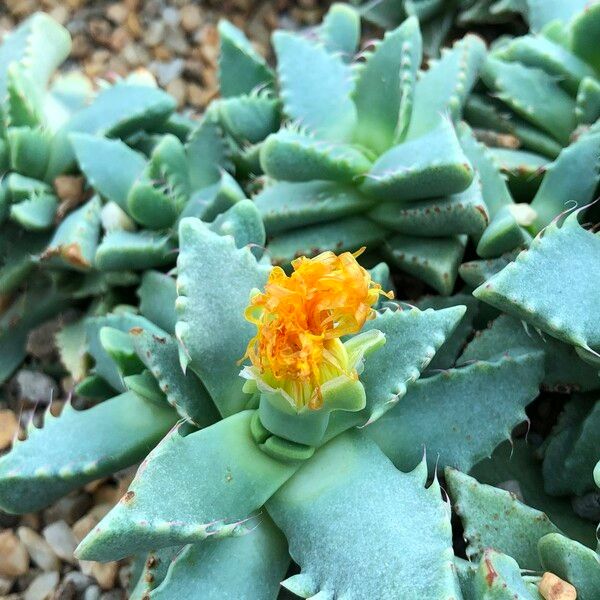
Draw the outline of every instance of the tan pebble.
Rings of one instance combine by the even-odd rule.
[[[166,91],[175,98],[177,102],[179,107],[181,107],[185,104],[186,100],[186,85],[182,78],[176,78],[168,83],[166,87]]]
[[[120,497],[117,493],[117,487],[113,484],[108,483],[101,486],[95,491],[93,496],[94,504],[114,504],[118,501]]]
[[[89,33],[91,38],[97,43],[106,46],[108,46],[110,42],[110,38],[112,30],[110,23],[105,18],[92,18],[88,24]]]
[[[142,65],[149,61],[149,56],[145,49],[138,44],[132,42],[126,45],[122,52],[121,56],[130,66],[135,67]]]
[[[111,21],[116,24],[120,24],[124,23],[128,16],[129,12],[128,7],[121,3],[114,3],[109,5],[106,9],[106,17]]]
[[[117,562],[102,563],[96,562],[92,562],[91,569],[91,573],[101,588],[108,591],[114,587],[119,568]]]
[[[96,506],[80,519],[73,525],[73,534],[79,543],[100,521],[109,511],[111,508],[111,504],[101,504]]]
[[[5,409],[0,411],[0,451],[10,447],[18,429],[18,422],[13,410]]]
[[[12,588],[14,584],[14,580],[9,578],[1,577],[0,578],[0,598],[1,598],[9,593],[10,589]]]
[[[194,4],[190,4],[183,6],[180,10],[181,25],[185,32],[192,33],[202,24],[202,13],[199,7]]]
[[[26,547],[14,534],[11,530],[0,531],[0,576],[10,578],[14,578],[23,575],[27,572],[29,564],[29,556]]]
[[[574,586],[563,580],[553,573],[549,572],[545,572],[541,580],[538,585],[539,592],[545,600],[576,600],[577,596],[577,592]]]
[[[36,2],[32,0],[6,0],[6,5],[11,13],[14,17],[21,18],[25,17],[30,14],[36,10]]]
[[[138,17],[135,13],[131,12],[128,16],[125,25],[127,29],[135,39],[140,39],[143,33],[143,29]]]
[[[60,570],[60,562],[54,551],[42,536],[41,536],[31,528],[20,526],[17,531],[17,534],[22,543],[25,545],[33,562],[37,564],[42,570],[48,572]]]
[[[21,525],[32,529],[37,532],[41,526],[41,519],[39,513],[28,513],[21,516]]]
[[[60,200],[75,203],[81,202],[83,198],[84,185],[83,177],[79,176],[62,175],[54,178],[54,187],[57,195]]]
[[[59,23],[63,25],[69,20],[70,16],[70,12],[68,7],[63,4],[58,4],[49,11],[49,15],[55,20]]]
[[[188,95],[188,101],[192,106],[200,108],[205,107],[211,99],[213,99],[217,93],[215,89],[209,89],[199,86],[195,84],[189,84],[187,89]]]
[[[83,33],[73,34],[72,43],[72,47],[71,54],[72,58],[78,60],[82,59],[86,57],[91,53],[92,47],[87,36]]]
[[[171,59],[173,55],[171,50],[164,45],[161,44],[153,48],[152,52],[154,56],[154,58],[160,61],[167,61]]]
[[[100,478],[89,483],[84,486],[84,490],[88,493],[92,494],[108,480],[108,478]]]
[[[131,36],[127,30],[122,27],[118,27],[112,32],[110,40],[110,47],[115,51],[120,52],[131,40]]]

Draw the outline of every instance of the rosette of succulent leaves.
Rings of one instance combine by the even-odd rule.
[[[262,289],[272,268],[255,258],[257,239],[248,240],[244,226],[235,227],[233,235],[220,235],[195,216],[180,221],[177,278],[149,270],[140,289],[140,313],[122,307],[119,312],[86,320],[97,371],[114,387],[114,397],[81,412],[68,405],[58,418],[47,413],[42,429],[33,428],[0,462],[0,498],[3,509],[20,512],[38,509],[84,483],[144,459],[125,497],[84,540],[77,553],[81,559],[110,560],[136,555],[141,574],[131,597],[276,598],[292,557],[301,571],[286,578],[283,586],[301,597],[369,597],[486,598],[504,591],[536,599],[543,571],[575,586],[580,598],[593,598],[600,574],[593,523],[574,514],[569,496],[593,490],[594,425],[598,412],[590,395],[573,396],[572,412],[546,450],[547,484],[529,445],[520,441],[513,450],[507,441],[514,426],[526,419],[524,410],[550,377],[572,382],[567,363],[560,375],[547,364],[575,353],[571,346],[555,341],[547,346],[504,316],[502,346],[483,333],[468,345],[454,366],[436,374],[429,369],[432,359],[450,353],[464,325],[465,305],[423,310],[392,302],[345,342],[348,354],[365,365],[351,385],[364,389],[364,407],[356,409],[355,392],[328,390],[321,410],[286,410],[240,378],[240,358],[254,331],[243,315],[254,289]],[[540,270],[552,256],[551,233],[561,248],[563,232],[599,253],[597,238],[571,220],[539,240],[538,257],[521,263],[545,284],[549,273]],[[445,471],[448,492],[464,525],[469,563],[453,554],[449,507],[441,493],[436,473]],[[491,485],[508,479],[519,481],[521,497]],[[597,386],[590,368],[589,387]],[[570,313],[579,327],[582,315]],[[584,415],[583,428],[572,421]],[[532,287],[536,278],[524,273]]]
[[[131,597],[277,598],[281,585],[304,598],[541,598],[545,580],[575,587],[578,598],[594,600],[600,581],[592,495],[600,481],[598,436],[600,324],[598,318],[600,237],[580,224],[582,210],[561,219],[565,201],[588,202],[598,181],[593,126],[560,152],[540,183],[519,171],[506,182],[495,149],[483,146],[471,129],[456,120],[486,58],[483,43],[471,35],[459,42],[419,77],[419,30],[414,18],[404,22],[355,63],[350,62],[359,38],[357,14],[336,4],[320,27],[308,34],[276,33],[277,72],[272,71],[237,29],[221,23],[221,98],[197,124],[173,113],[173,101],[138,75],[94,94],[83,80],[57,78],[48,90],[39,88],[69,50],[64,31],[41,16],[33,17],[4,44],[7,95],[3,115],[7,175],[3,180],[3,296],[13,301],[2,317],[2,375],[19,365],[28,329],[71,304],[88,311],[58,334],[62,359],[84,394],[103,400],[85,411],[67,404],[59,418],[48,412],[42,428],[33,427],[0,461],[0,507],[13,513],[37,510],[85,483],[143,461],[127,494],[80,546],[80,559],[110,560],[135,555],[139,576]],[[239,361],[254,331],[243,315],[254,289],[263,289],[275,260],[288,269],[293,257],[330,249],[337,253],[368,245],[373,278],[389,289],[389,267],[377,262],[381,252],[392,266],[421,277],[441,293],[451,294],[468,235],[483,260],[463,264],[461,275],[476,292],[421,299],[414,308],[400,302],[384,302],[360,334],[344,341],[356,360],[366,405],[351,412],[341,403],[328,415],[266,411],[258,394],[245,394]],[[79,170],[85,175],[91,197],[56,226],[33,230],[41,206],[52,206],[54,179]],[[569,393],[558,424],[544,439],[508,441],[541,390]],[[449,503],[460,517],[467,548],[452,540]],[[363,357],[356,340],[365,335],[386,343]],[[57,31],[52,53],[40,32]],[[267,193],[277,186],[282,190],[280,206]],[[133,306],[130,291],[136,286],[140,302]],[[449,501],[439,489],[444,474]]]
[[[85,77],[71,74],[51,78],[54,70],[70,53],[69,33],[45,14],[33,15],[3,41],[0,51],[1,140],[0,149],[2,178],[0,192],[0,299],[4,314],[0,317],[0,381],[5,380],[24,359],[27,334],[31,329],[70,306],[88,310],[91,315],[105,313],[124,300],[138,284],[142,272],[150,268],[168,269],[176,264],[176,221],[184,214],[196,215],[212,222],[215,229],[228,226],[216,217],[245,196],[227,169],[231,169],[224,137],[217,123],[208,118],[197,122],[175,113],[175,100],[157,87],[150,76],[136,73],[112,85],[102,81],[96,90]],[[61,183],[81,184],[80,173],[85,176],[84,188],[58,199]],[[90,396],[103,393],[91,379],[84,387]],[[230,218],[239,218],[249,207],[241,202]],[[75,348],[79,338],[65,337],[64,343]],[[79,367],[71,364],[78,382],[83,376]]]

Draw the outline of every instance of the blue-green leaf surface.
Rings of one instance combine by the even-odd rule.
[[[300,565],[301,573],[284,581],[283,585],[301,597],[360,599],[375,598],[386,600],[415,596],[434,600],[454,597],[458,592],[454,571],[450,521],[447,507],[442,500],[437,479],[429,488],[425,488],[426,469],[423,464],[411,473],[399,473],[376,446],[358,432],[348,432],[325,445],[267,503],[268,511],[289,540],[291,557]],[[359,556],[360,560],[347,559]]]

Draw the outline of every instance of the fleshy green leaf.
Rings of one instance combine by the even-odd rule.
[[[126,144],[119,140],[111,140],[93,135],[80,133],[71,134],[70,138],[80,168],[95,191],[105,198],[118,204],[123,210],[127,211],[127,196],[135,181],[139,178],[146,164],[146,159],[140,154],[129,148]]]
[[[458,361],[459,365],[475,360],[496,360],[507,354],[514,356],[524,353],[544,351],[545,359],[543,386],[551,390],[561,390],[572,388],[584,391],[600,388],[600,377],[598,370],[580,359],[576,353],[574,348],[551,337],[544,337],[532,328],[527,328],[521,321],[507,315],[500,315],[487,330],[478,332],[466,348]]]
[[[514,261],[518,253],[517,251],[513,251],[499,257],[487,260],[477,260],[462,263],[459,268],[459,273],[461,277],[470,287],[475,288],[481,285],[487,280],[500,271],[509,264]]]
[[[478,77],[480,69],[485,59],[485,45],[482,39],[475,35],[468,34],[453,45],[451,49],[442,49],[442,55],[439,61],[430,60],[428,70],[421,74],[416,86],[414,98],[414,107],[407,135],[408,139],[419,138],[433,129],[437,126],[440,114],[447,115],[455,121],[459,118],[465,101]]]
[[[175,310],[175,301],[177,296],[175,279],[168,275],[155,271],[150,270],[143,273],[141,284],[137,292],[140,301],[139,305],[140,313],[149,320],[168,333],[174,333],[177,316]]]
[[[28,431],[28,438],[15,444],[12,451],[0,458],[0,505],[3,510],[20,513],[36,511],[50,504],[73,489],[133,464],[144,456],[177,421],[178,415],[167,405],[161,406],[141,399],[130,391],[87,410],[77,411],[68,403],[58,418],[47,411],[42,429],[31,426]]]
[[[62,326],[61,330],[56,334],[55,339],[58,350],[60,355],[61,361],[73,378],[76,384],[86,376],[89,367],[85,349],[85,320],[81,319]]]
[[[563,150],[554,162],[547,167],[546,173],[539,189],[531,204],[537,215],[532,227],[534,234],[538,232],[569,207],[569,203],[574,202],[578,206],[586,206],[594,197],[595,191],[600,179],[600,134],[582,136],[575,142]]]
[[[525,215],[527,222],[530,217],[535,214],[530,209],[528,205],[522,205],[510,204],[499,209],[494,216],[479,240],[476,250],[478,255],[484,258],[491,258],[499,256],[515,249],[528,245],[531,240],[531,235],[521,225],[522,219],[519,210],[524,207],[526,211]]]
[[[526,35],[515,38],[493,53],[495,57],[504,60],[517,62],[530,67],[536,67],[557,78],[566,91],[573,95],[577,93],[580,83],[585,77],[594,76],[594,71],[589,65],[558,44],[541,35]]]
[[[212,536],[217,538],[244,533],[249,526],[246,521],[247,517],[262,506],[268,499],[298,468],[298,464],[283,463],[271,458],[259,449],[250,431],[250,421],[254,411],[244,411],[206,428],[183,437],[180,428],[174,429],[145,459],[125,496],[83,541],[77,550],[78,557],[87,560],[113,560],[144,550],[196,542]]]
[[[338,253],[346,251],[355,251],[364,245],[373,250],[382,242],[387,233],[385,229],[372,221],[360,216],[351,216],[329,223],[325,223],[294,229],[280,234],[271,239],[267,246],[267,252],[273,264],[280,265],[289,265],[291,261],[299,256],[313,257],[328,249]]]
[[[133,232],[121,230],[107,232],[97,250],[96,255],[96,265],[98,269],[105,271],[116,271],[128,269],[141,270],[162,266],[174,262],[176,257],[174,243],[168,234],[148,231],[139,231]]]
[[[422,280],[443,295],[450,295],[454,288],[459,266],[462,260],[467,242],[467,236],[463,235],[441,238],[427,238],[398,234],[385,241],[384,250],[390,261],[402,270]]]
[[[405,203],[408,201],[443,196],[464,191],[472,183],[473,171],[459,144],[453,125],[449,120],[438,116],[438,125],[422,136],[392,148],[386,152],[375,162],[362,186],[366,193],[386,202],[393,201]]]
[[[512,557],[489,548],[484,550],[477,570],[474,576],[473,587],[477,599],[486,600],[540,600],[541,596],[537,592],[534,584],[528,585],[522,576],[520,566]]]
[[[592,124],[600,118],[600,82],[594,77],[585,77],[582,81],[577,92],[575,113],[578,124]]]
[[[99,197],[95,196],[81,207],[69,214],[57,228],[48,246],[41,256],[42,260],[46,260],[52,265],[78,271],[86,271],[92,269],[100,232],[100,215],[101,203]]]
[[[360,378],[365,388],[367,400],[367,406],[363,412],[370,423],[391,409],[406,394],[408,386],[419,378],[421,372],[427,367],[437,351],[452,333],[467,309],[462,305],[439,310],[428,309],[423,311],[415,308],[408,310],[396,310],[386,309],[376,315],[375,319],[367,321],[362,331],[374,329],[379,330],[386,336],[386,342],[371,359],[367,360]]]
[[[558,20],[562,21],[566,23],[575,15],[584,9],[588,4],[587,0],[527,0],[527,8],[526,17],[533,31],[537,31],[541,30],[553,21]]]
[[[100,333],[103,328],[111,328],[127,334],[134,327],[145,329],[156,334],[162,333],[160,329],[142,316],[129,312],[118,313],[86,318],[85,322],[87,346],[87,350],[95,362],[93,371],[107,382],[116,391],[126,391],[120,373],[115,362],[109,355],[101,342]]]
[[[227,416],[244,409],[250,397],[242,392],[243,381],[239,376],[240,369],[239,360],[243,357],[247,345],[254,334],[254,327],[244,319],[244,310],[248,304],[251,290],[263,287],[267,277],[267,271],[258,265],[249,248],[236,249],[233,238],[228,236],[222,237],[212,232],[200,220],[186,217],[181,223],[179,232],[180,250],[178,261],[177,297],[176,308],[179,318],[176,327],[176,333],[181,345],[182,364],[188,364],[198,374],[222,415]],[[219,297],[219,302],[215,303],[214,298]]]
[[[564,144],[568,143],[570,135],[575,127],[575,102],[558,84],[552,76],[539,69],[527,67],[519,63],[508,63],[494,58],[488,57],[481,74],[484,82],[495,94],[513,110],[525,119],[549,133],[559,141]]]
[[[220,118],[224,128],[235,140],[239,145],[255,144],[260,142],[278,129],[280,121],[280,106],[278,100],[265,94],[253,94],[237,97],[224,99],[219,102],[218,107]]]
[[[596,527],[594,523],[578,517],[573,511],[570,498],[559,498],[550,496],[544,492],[544,482],[542,474],[542,463],[535,455],[535,449],[524,440],[520,439],[513,442],[506,441],[496,449],[490,458],[481,462],[472,469],[471,473],[479,482],[497,486],[506,482],[516,482],[526,504],[543,512],[563,531],[571,537],[593,548],[597,543],[595,531]]]
[[[436,199],[419,201],[398,207],[397,202],[381,203],[368,213],[369,218],[386,227],[403,234],[427,237],[434,237],[458,234],[469,234],[478,237],[482,234],[489,221],[489,217],[486,204],[483,200],[481,185],[478,177],[475,177],[472,184],[463,192]]]
[[[190,135],[185,147],[188,162],[191,190],[197,190],[215,184],[221,179],[221,169],[231,169],[230,150],[225,139],[221,126],[211,114],[206,113],[196,128]]]
[[[199,427],[209,426],[218,419],[218,413],[208,393],[200,381],[193,372],[189,371],[184,374],[180,367],[177,341],[170,336],[160,336],[146,330],[139,328],[130,331],[135,348],[140,358],[156,379],[160,388],[164,393],[168,401],[183,418]]]
[[[294,183],[279,181],[267,181],[266,185],[253,199],[261,214],[268,235],[274,235],[293,228],[329,221],[363,212],[373,206],[373,201],[361,194],[355,188],[334,182],[316,181]]]
[[[268,86],[272,84],[274,76],[263,58],[254,48],[243,32],[226,20],[220,20],[218,27],[220,39],[219,74],[219,84],[220,92],[223,97],[239,96],[244,94],[248,94],[257,88]]]
[[[371,162],[354,146],[326,141],[312,135],[305,135],[289,129],[281,129],[280,131],[269,136],[262,145],[260,152],[260,163],[265,173],[273,178],[286,181],[301,182],[307,182],[313,180],[323,180],[350,183],[364,175],[371,166]]]
[[[357,64],[357,79],[353,97],[357,109],[358,119],[355,136],[357,142],[379,153],[388,149],[396,139],[403,139],[412,111],[416,74],[422,58],[422,44],[418,20],[410,17],[401,25],[392,31],[386,32],[381,42],[376,42],[373,51],[365,54],[366,58],[365,64]]]
[[[479,483],[475,479],[448,467],[445,472],[447,488],[455,510],[461,518],[464,529],[464,536],[468,541],[466,552],[469,558],[480,556],[487,547],[507,554],[515,559],[522,568],[539,570],[541,566],[537,550],[537,543],[545,534],[560,532],[545,514],[520,502],[510,492]]]
[[[566,342],[584,349],[600,348],[600,324],[595,314],[594,302],[600,295],[600,279],[587,275],[594,272],[600,260],[600,237],[580,227],[575,212],[565,220],[561,227],[554,223],[548,226],[542,235],[535,238],[529,250],[520,253],[516,260],[474,291],[477,298],[521,319]]]
[[[347,141],[351,138],[357,119],[357,111],[350,97],[353,84],[350,69],[337,57],[329,53],[324,47],[296,34],[277,30],[273,36],[273,43],[278,61],[277,68],[285,114],[304,128],[315,133],[320,137],[335,142]]]
[[[168,600],[183,598],[201,597],[206,600],[272,599],[277,596],[280,583],[290,563],[286,539],[267,515],[263,514],[259,525],[246,535],[214,541],[209,540],[188,546],[174,559],[162,584],[150,594],[150,600]]]
[[[491,453],[498,444],[510,437],[512,429],[527,418],[524,409],[537,396],[543,372],[541,352],[510,358],[506,358],[493,362],[480,362],[458,369],[450,369],[434,376],[420,379],[410,386],[406,395],[394,408],[365,430],[400,470],[412,469],[421,459],[425,450],[430,471],[450,466],[466,471]]]
[[[353,56],[356,52],[360,41],[360,15],[354,7],[341,3],[334,3],[323,18],[322,24],[314,31],[323,42],[328,51],[334,53],[339,53],[347,62],[351,60]]]
[[[130,600],[144,600],[144,597],[148,598],[150,592],[159,586],[165,578],[172,561],[175,560],[183,548],[178,546],[164,548],[151,552],[146,555],[141,554],[135,557],[134,562],[134,569],[135,571],[137,561],[143,559],[136,582],[135,578],[136,572],[132,573],[131,581],[134,585],[131,586]]]
[[[411,596],[433,600],[456,597],[458,585],[454,575],[450,520],[447,508],[441,498],[437,480],[426,490],[426,469],[423,464],[411,473],[399,473],[374,444],[357,432],[342,434],[319,450],[267,503],[268,511],[289,540],[291,557],[300,565],[301,573],[283,582],[284,586],[304,598],[407,598]],[[358,556],[361,560],[347,560]]]
[[[252,201],[245,199],[236,203],[230,208],[216,217],[216,218],[209,226],[211,230],[223,236],[228,235],[233,237],[238,248],[242,248],[251,244],[253,253],[259,258],[266,241],[266,233],[259,210]]]
[[[78,112],[57,134],[52,141],[51,159],[46,172],[46,180],[52,180],[70,166],[75,158],[69,137],[71,133],[77,132],[109,137],[123,137],[165,120],[175,108],[175,100],[169,95],[158,88],[122,82],[102,91],[89,106]]]
[[[437,310],[461,305],[466,306],[467,310],[452,333],[437,351],[428,368],[429,372],[438,369],[446,369],[453,366],[466,341],[473,334],[473,322],[479,314],[479,303],[471,294],[459,293],[449,297],[433,295],[429,296],[424,296],[414,303],[416,307],[422,310],[429,308]]]
[[[543,472],[546,492],[553,495],[581,495],[596,488],[593,476],[594,468],[600,456],[600,440],[598,433],[600,426],[600,404],[596,396],[588,397],[575,395],[567,405],[555,428],[547,439],[544,452]]]
[[[33,195],[29,200],[25,200],[19,203],[12,205],[10,211],[11,219],[17,222],[24,228],[28,230],[42,230],[50,228],[54,223],[58,201],[56,197],[52,194]]]
[[[51,139],[48,131],[42,128],[20,127],[10,127],[6,133],[6,138],[10,160],[10,167],[22,175],[37,179],[48,179],[44,176],[49,159],[52,157],[51,150]]]
[[[43,87],[47,84],[56,68],[68,57],[71,45],[68,31],[45,13],[39,12],[31,16],[20,24],[18,28],[4,36],[0,50],[0,96],[4,99],[6,92],[7,67],[16,62],[26,69],[36,83]]]
[[[545,535],[538,543],[538,548],[543,568],[553,573],[572,584],[577,589],[577,599],[582,600],[594,600],[600,588],[600,557],[598,553],[584,546],[557,533]]]
[[[487,147],[477,141],[471,130],[465,123],[461,123],[458,130],[461,145],[468,159],[475,169],[479,177],[482,195],[490,216],[494,217],[501,208],[507,205],[511,205],[513,201],[506,183],[500,172],[499,166],[494,157]]]
[[[46,280],[41,280],[39,286],[34,285],[30,287],[14,299],[12,304],[4,311],[0,318],[0,346],[2,350],[0,354],[0,382],[4,382],[20,364],[26,356],[26,344],[29,331],[67,308],[71,305],[71,301],[64,293],[53,288]]]
[[[582,0],[578,0],[578,4],[582,5],[581,10],[578,15],[574,17],[570,25],[570,46],[574,53],[593,67],[598,72],[600,72],[600,52],[596,46],[591,40],[596,40],[600,32],[600,7],[595,5],[590,5]]]

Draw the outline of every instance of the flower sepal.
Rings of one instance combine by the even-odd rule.
[[[315,446],[319,445],[323,438],[327,429],[331,412],[337,410],[353,412],[362,410],[365,406],[366,400],[364,388],[358,377],[362,370],[365,356],[385,344],[385,335],[378,330],[371,330],[352,337],[343,344],[347,358],[347,364],[342,372],[337,376],[329,379],[320,385],[321,402],[317,409],[307,404],[299,406],[289,392],[281,388],[274,387],[267,383],[256,368],[247,366],[242,375],[248,379],[244,387],[246,391],[260,390],[259,415],[262,425],[273,434],[281,438],[304,445]]]

